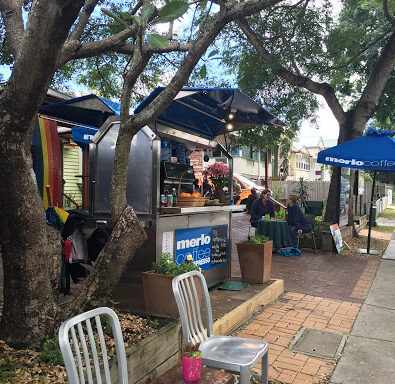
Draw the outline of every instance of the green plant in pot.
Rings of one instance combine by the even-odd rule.
[[[181,351],[183,371],[183,377],[186,382],[195,382],[199,381],[200,377],[201,368],[202,352],[198,349],[200,344],[193,345],[189,343],[182,346]]]
[[[144,295],[145,311],[148,313],[160,316],[177,318],[179,315],[177,306],[174,297],[172,289],[172,281],[173,277],[184,273],[201,269],[191,260],[186,260],[180,265],[175,264],[172,256],[168,253],[162,253],[159,261],[152,263],[152,271],[142,272],[142,278]],[[198,290],[199,300],[202,297],[199,283],[195,282]]]
[[[262,284],[270,280],[270,276],[272,259],[273,242],[267,237],[263,235],[255,235],[244,242],[236,243],[242,279],[245,282]]]

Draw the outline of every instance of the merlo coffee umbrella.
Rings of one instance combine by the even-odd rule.
[[[395,140],[393,137],[395,132],[385,131],[378,131],[375,129],[370,129],[367,134],[359,138],[343,143],[331,148],[326,149],[318,153],[318,157],[317,162],[339,167],[345,167],[358,169],[368,171],[373,171],[373,180],[369,220],[369,227],[367,248],[366,253],[378,253],[370,250],[371,224],[372,217],[373,199],[377,171],[395,172]]]

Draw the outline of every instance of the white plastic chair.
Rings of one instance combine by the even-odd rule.
[[[123,384],[128,384],[128,379],[127,364],[123,338],[119,320],[116,314],[112,309],[105,307],[101,307],[86,312],[71,318],[63,322],[59,329],[59,343],[68,376],[69,383],[74,384],[85,384],[86,380],[90,384],[94,383],[94,377],[96,383],[101,384],[102,380],[99,359],[98,348],[101,353],[101,357],[104,373],[105,383],[110,384],[111,382],[107,355],[108,357],[100,316],[106,316],[110,322],[115,342],[118,370],[118,383]],[[93,318],[99,340],[99,344],[94,336],[91,321]],[[88,344],[86,343],[83,325],[84,322],[88,338]],[[94,374],[91,366],[93,360]],[[72,343],[74,352],[71,347]],[[82,349],[81,355],[80,345]]]
[[[249,384],[251,376],[251,369],[262,359],[262,376],[252,375],[259,378],[263,384],[268,384],[268,345],[265,341],[227,336],[213,336],[213,322],[211,306],[207,285],[203,275],[197,271],[192,271],[173,278],[172,285],[181,320],[183,333],[183,344],[190,342],[195,345],[200,343],[199,349],[202,353],[202,364],[218,369],[223,369],[235,373],[240,373],[240,384]],[[201,313],[195,282],[195,277],[199,280],[203,296],[206,312],[207,332],[203,327]]]

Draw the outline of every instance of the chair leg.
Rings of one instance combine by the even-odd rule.
[[[314,231],[312,231],[313,240],[314,244],[315,254],[317,251],[316,243]]]
[[[250,380],[251,376],[250,368],[248,367],[242,367],[240,371],[240,379],[239,384],[250,384]]]
[[[268,384],[268,352],[262,357],[261,368],[262,373],[261,376],[261,383],[264,384]]]

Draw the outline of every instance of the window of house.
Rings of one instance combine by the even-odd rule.
[[[309,171],[311,168],[311,163],[310,161],[311,159],[302,155],[298,154],[296,156],[296,168],[300,170],[305,170]]]

